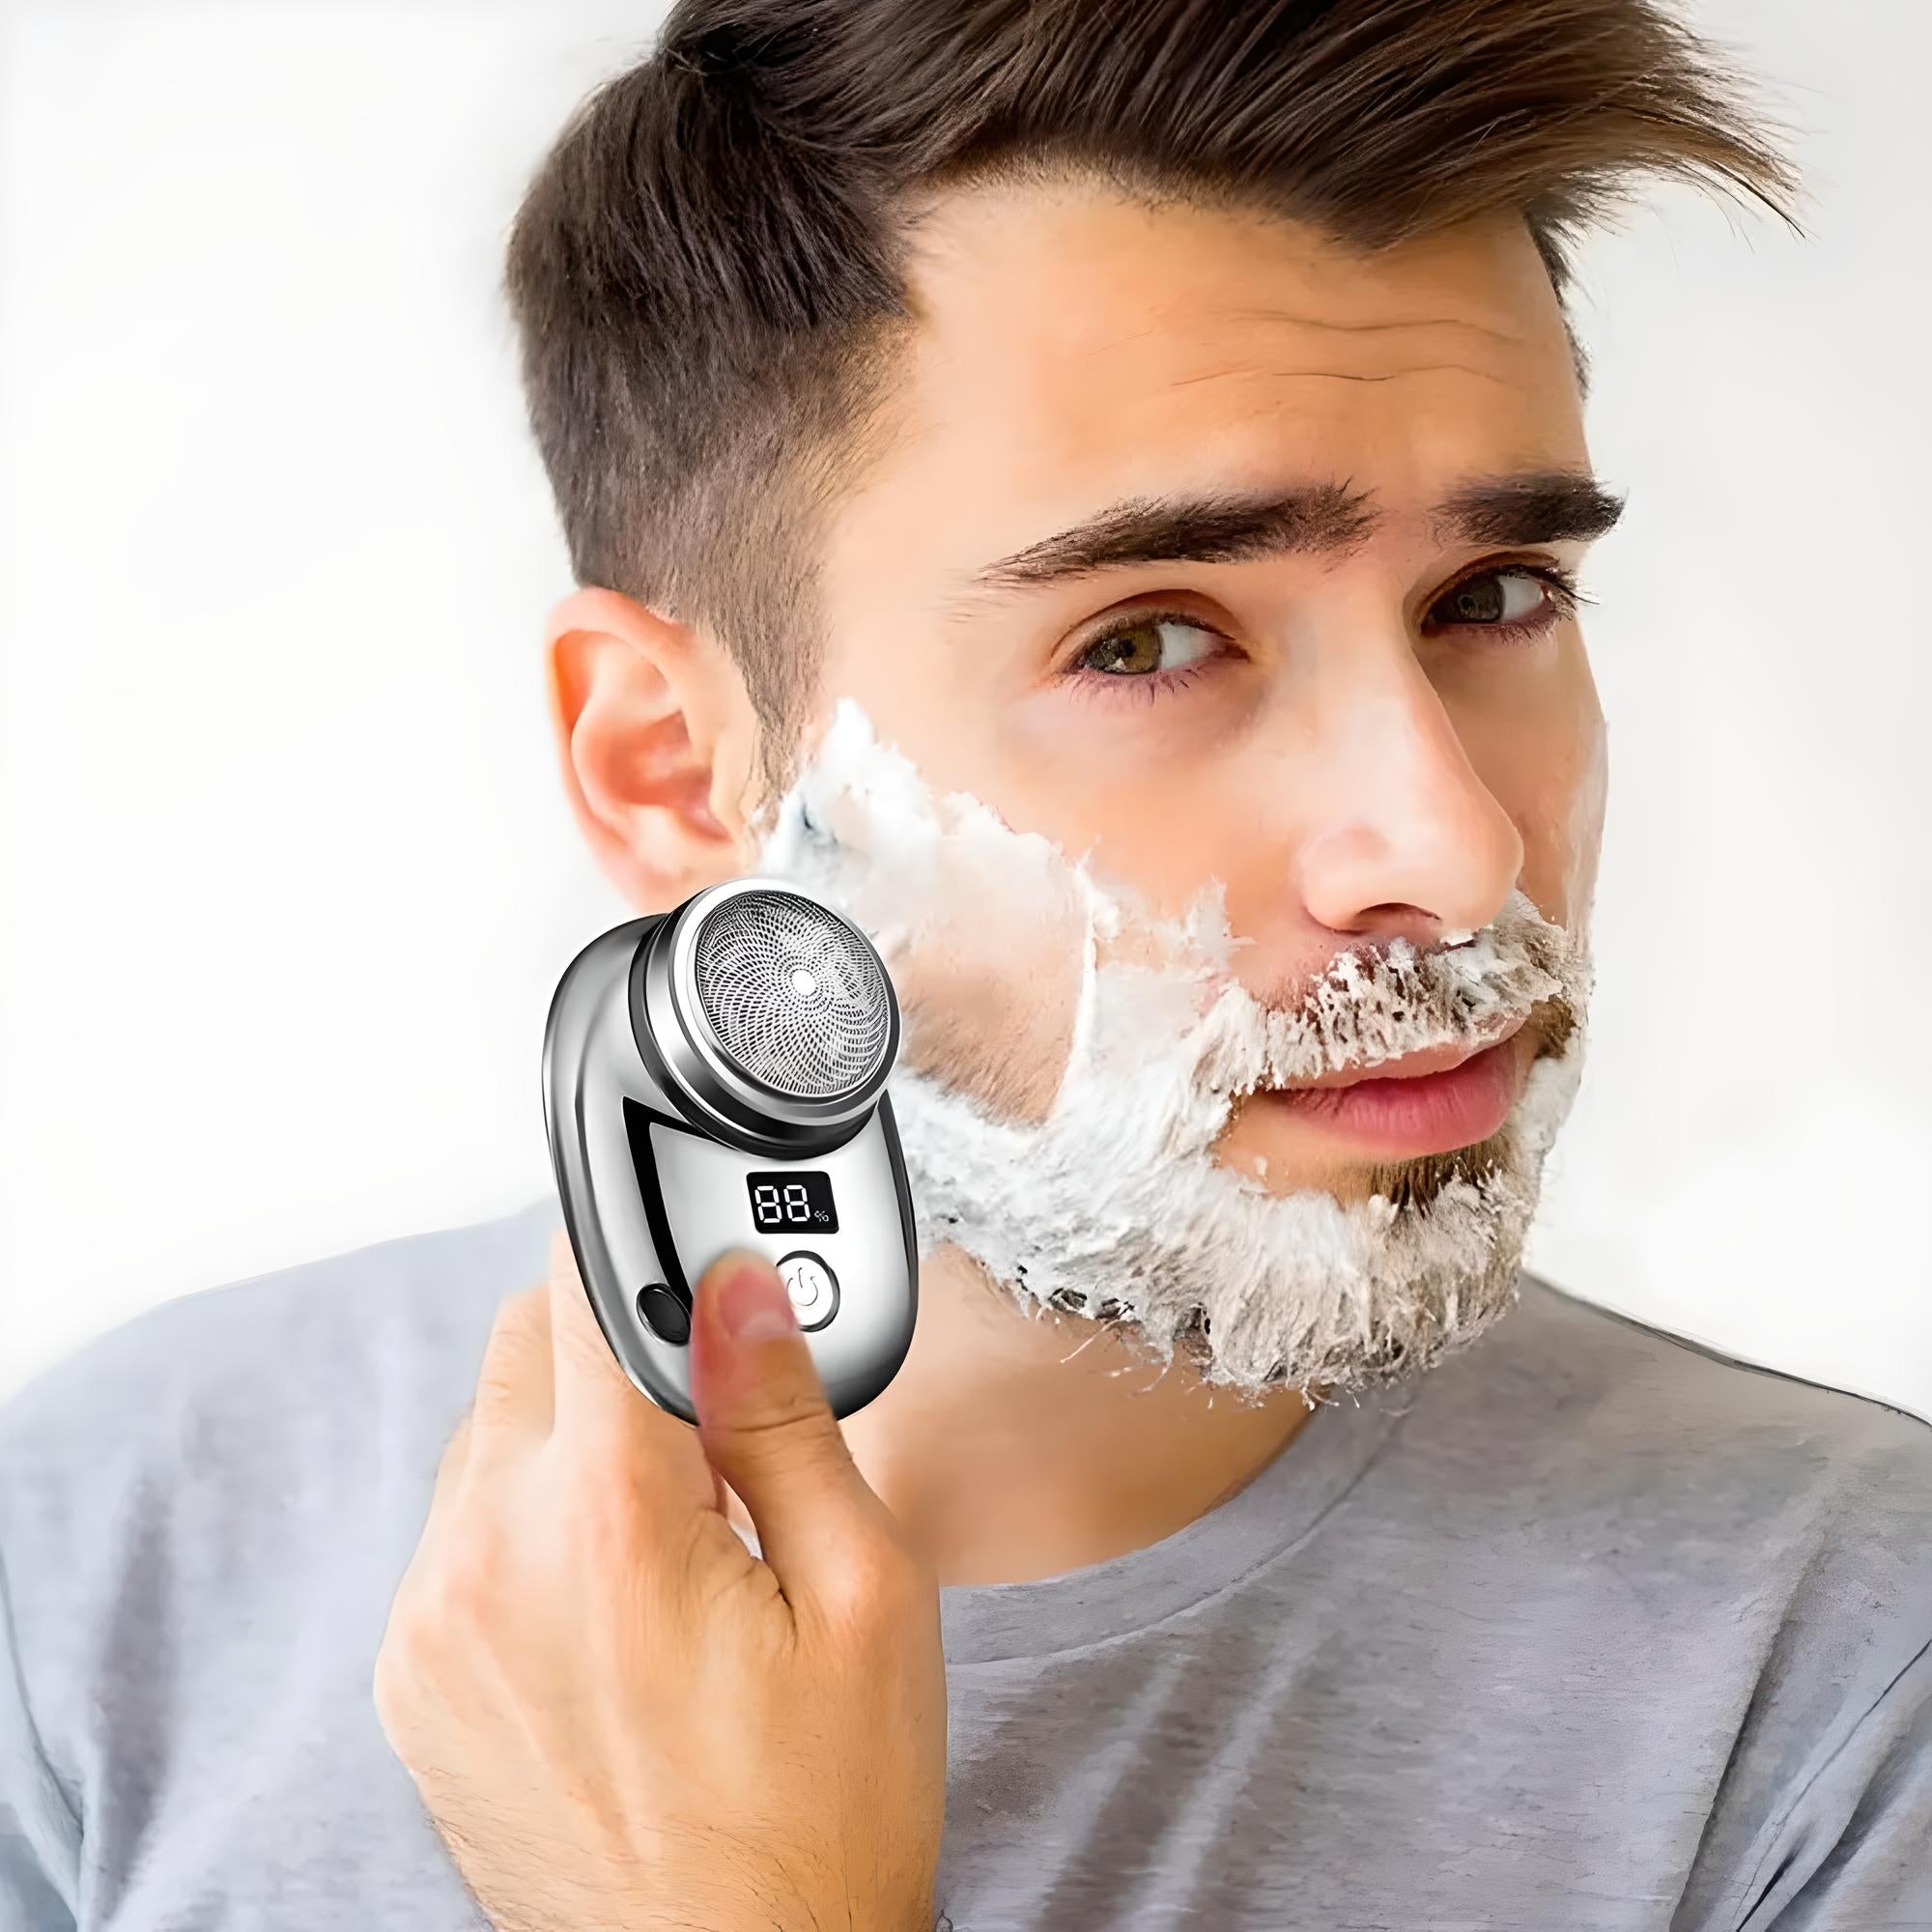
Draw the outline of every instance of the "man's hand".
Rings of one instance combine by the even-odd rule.
[[[443,1454],[424,1532],[393,1605],[373,1680],[378,1715],[470,1889],[499,1932],[928,1932],[944,1809],[946,1693],[936,1581],[852,1462],[775,1268],[745,1252],[721,1257],[697,1285],[691,1342],[696,1431],[632,1387],[598,1329],[561,1229],[553,1239],[549,1285],[508,1298],[495,1321],[472,1406]],[[723,1513],[727,1481],[753,1518],[764,1555],[753,1556]],[[779,1333],[732,1335],[730,1317],[754,1305],[777,1313]]]

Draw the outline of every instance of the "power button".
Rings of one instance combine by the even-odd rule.
[[[782,1257],[777,1264],[802,1329],[810,1331],[821,1328],[833,1319],[839,1298],[836,1276],[819,1256],[809,1251],[795,1251]]]

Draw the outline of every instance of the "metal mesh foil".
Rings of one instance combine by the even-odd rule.
[[[789,894],[762,890],[734,895],[705,916],[692,945],[692,971],[700,1007],[720,1044],[745,1073],[796,1099],[829,1099],[858,1088],[875,1071],[890,1031],[890,988],[874,954],[845,923],[810,900]]]

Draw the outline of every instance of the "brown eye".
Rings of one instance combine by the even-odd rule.
[[[1502,620],[1507,598],[1502,594],[1499,578],[1492,576],[1469,581],[1457,588],[1448,601],[1457,621],[1493,622]]]
[[[1494,569],[1464,580],[1440,598],[1430,613],[1433,619],[1450,626],[1464,625],[1513,636],[1543,630],[1575,607],[1575,588],[1562,574],[1528,565]]]
[[[1213,635],[1201,626],[1181,618],[1153,614],[1104,635],[1084,648],[1076,662],[1082,668],[1112,675],[1130,677],[1184,668],[1208,655],[1213,647]],[[1196,641],[1190,644],[1185,638],[1191,632]]]

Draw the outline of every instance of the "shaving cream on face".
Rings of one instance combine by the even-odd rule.
[[[879,742],[862,707],[843,697],[812,758],[758,820],[759,873],[803,884],[867,930],[893,971],[905,1017],[905,1053],[890,1087],[916,1204],[921,1254],[954,1245],[1031,1312],[1049,1307],[1123,1327],[1162,1365],[1181,1353],[1203,1381],[1256,1395],[1290,1385],[1316,1397],[1415,1374],[1484,1329],[1512,1303],[1544,1160],[1580,1078],[1591,969],[1581,931],[1566,935],[1517,890],[1492,926],[1425,955],[1404,940],[1343,954],[1293,1008],[1265,1008],[1237,980],[1221,882],[1211,880],[1179,917],[1157,917],[1136,891],[1037,835],[1016,832],[968,792],[936,795],[899,751]],[[1565,1016],[1502,1130],[1465,1169],[1436,1156],[1439,1183],[1345,1203],[1321,1187],[1273,1194],[1213,1152],[1238,1095],[1446,1044],[1481,1045],[1501,1037],[1543,1002]],[[951,1002],[969,995],[1005,1019],[995,1039],[964,1032]]]

